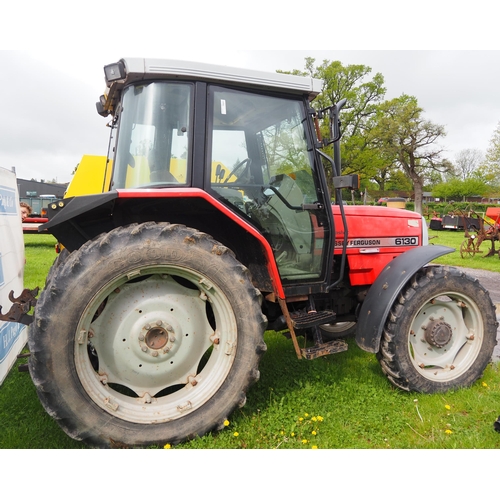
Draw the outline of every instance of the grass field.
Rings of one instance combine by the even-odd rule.
[[[491,248],[491,242],[487,241],[482,242],[479,247],[480,253],[475,254],[469,253],[464,253],[465,259],[461,255],[460,248],[465,239],[463,231],[454,231],[440,230],[442,231],[429,230],[429,243],[448,246],[457,250],[453,253],[446,255],[435,260],[436,263],[445,264],[460,267],[464,267],[476,269],[482,269],[495,272],[500,272],[500,259],[498,255],[499,246],[497,242],[495,248],[497,251],[496,256],[485,257]]]
[[[500,449],[500,435],[493,430],[493,423],[500,413],[500,364],[488,366],[483,377],[470,388],[442,394],[426,395],[402,392],[391,385],[383,374],[374,355],[360,350],[351,338],[349,351],[311,361],[297,360],[291,341],[276,332],[267,332],[265,338],[268,348],[260,365],[261,379],[248,392],[246,406],[234,413],[224,430],[174,447],[181,449],[374,449]],[[42,408],[29,375],[14,368],[0,388],[0,449],[76,449],[86,447],[68,437]],[[47,272],[55,257],[53,236],[41,235],[25,235],[26,257],[25,283],[27,287],[43,286]],[[456,253],[438,259],[443,263],[500,271],[499,258],[482,259],[478,256],[466,262]],[[459,248],[464,233],[431,232],[431,242]],[[413,464],[426,479],[426,464]],[[470,464],[463,464],[464,472]]]

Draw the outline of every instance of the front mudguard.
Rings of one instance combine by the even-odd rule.
[[[418,270],[431,261],[443,255],[456,251],[452,248],[438,245],[426,245],[407,251],[390,262],[383,270],[370,288],[361,308],[357,324],[356,342],[361,349],[374,353],[378,352],[383,328],[390,310],[399,293],[410,279]]]

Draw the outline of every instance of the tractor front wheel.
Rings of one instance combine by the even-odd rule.
[[[383,370],[394,385],[403,389],[425,393],[434,393],[469,386],[479,378],[490,361],[496,342],[497,326],[495,310],[488,293],[476,279],[457,269],[440,266],[431,266],[421,269],[404,288],[392,308],[385,326],[378,357]]]
[[[29,335],[30,371],[42,404],[68,435],[93,447],[139,447],[177,443],[222,427],[234,409],[245,404],[247,388],[259,378],[258,363],[266,347],[263,338],[267,320],[260,310],[261,294],[252,286],[247,269],[238,262],[232,252],[205,234],[184,226],[150,222],[118,228],[89,242],[70,254],[56,270],[38,302]]]

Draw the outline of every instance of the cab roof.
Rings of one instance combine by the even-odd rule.
[[[279,91],[286,93],[305,95],[310,100],[314,99],[322,90],[323,81],[310,77],[270,72],[197,62],[148,58],[124,58],[117,62],[104,67],[107,87],[105,97],[106,102],[102,102],[105,111],[110,112],[114,109],[122,89],[127,85],[143,81],[160,80],[192,80],[216,83],[229,83],[238,87]]]

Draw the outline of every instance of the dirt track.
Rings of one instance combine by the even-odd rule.
[[[477,277],[482,285],[489,291],[491,298],[497,309],[497,320],[500,323],[500,272],[494,272],[468,268],[464,268],[463,270],[472,276]],[[497,332],[497,345],[494,350],[492,359],[496,362],[500,361],[500,324]],[[500,262],[499,264],[499,270],[500,268]]]

